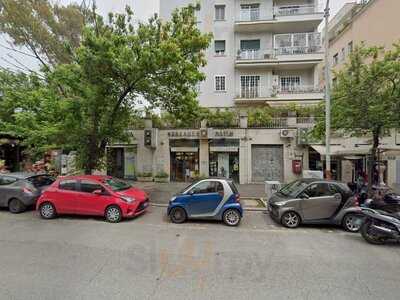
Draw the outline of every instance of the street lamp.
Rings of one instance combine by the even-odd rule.
[[[326,0],[326,6],[324,12],[325,25],[324,32],[324,37],[325,59],[325,104],[326,126],[325,130],[326,142],[325,140],[326,148],[326,171],[325,171],[327,180],[332,178],[331,169],[331,159],[330,142],[331,136],[330,138],[331,130],[331,110],[330,79],[330,75],[329,52],[329,34],[328,23],[330,14],[329,1],[330,0]]]

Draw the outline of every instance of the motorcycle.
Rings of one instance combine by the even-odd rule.
[[[390,241],[395,241],[400,242],[400,212],[389,212],[381,210],[374,209],[363,207],[362,212],[365,217],[364,222],[360,230],[361,234],[366,241],[372,244],[377,244],[375,245],[383,244]]]

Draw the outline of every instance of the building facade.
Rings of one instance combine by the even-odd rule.
[[[400,42],[400,21],[396,13],[400,11],[400,1],[396,0],[370,0],[363,3],[349,3],[344,5],[334,18],[330,21],[329,28],[329,55],[333,70],[338,70],[344,65],[353,49],[363,43],[367,46],[381,46],[388,50],[393,46],[393,43]]]
[[[324,98],[321,82],[320,67],[324,56],[318,27],[324,17],[318,0],[201,0],[201,10],[196,13],[200,30],[213,33],[213,40],[206,54],[208,62],[203,71],[206,75],[206,80],[200,84],[199,101],[201,106],[211,108],[239,109],[265,105],[278,106],[294,103],[305,106],[320,103]],[[185,181],[205,176],[227,177],[241,183],[260,183],[266,181],[288,182],[302,176],[304,170],[324,171],[325,146],[310,139],[307,133],[316,121],[311,117],[304,118],[293,116],[274,119],[264,128],[250,128],[244,114],[234,128],[210,128],[205,124],[196,128],[178,129],[171,128],[167,129],[154,128],[148,121],[145,129],[131,131],[132,137],[130,144],[114,145],[108,148],[109,157],[113,163],[109,174],[127,178],[144,175],[166,174],[168,181]],[[353,183],[359,171],[365,171],[367,167],[367,155],[371,150],[370,138],[339,137],[332,137],[332,159],[334,178]],[[385,181],[389,183],[400,183],[400,157],[396,153],[400,140],[400,135],[393,130],[385,137],[381,151],[381,159],[386,161]],[[182,0],[161,0],[160,5],[160,17],[167,21],[175,9],[198,1]],[[397,2],[393,0],[374,0],[378,2]]]
[[[207,76],[206,80],[200,84],[199,102],[203,106],[212,108],[217,107],[223,108],[269,104],[270,105],[281,105],[295,102],[305,104],[315,104],[323,99],[323,94],[319,86],[319,75],[317,66],[323,59],[320,33],[316,30],[324,17],[316,0],[202,0],[201,9],[197,14],[198,26],[203,32],[211,32],[214,38],[206,54],[208,63],[203,71]],[[197,1],[188,0],[160,1],[160,16],[164,19],[169,19],[174,9]]]

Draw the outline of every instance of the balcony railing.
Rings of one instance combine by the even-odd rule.
[[[309,47],[285,47],[273,49],[261,50],[238,50],[237,55],[237,60],[256,60],[271,59],[275,59],[281,55],[295,55],[310,54],[321,53],[323,49],[321,46],[313,46]]]
[[[310,54],[321,53],[322,51],[322,47],[320,46],[296,46],[294,47],[285,47],[275,48],[274,50],[274,54],[275,56],[284,55],[295,55]]]
[[[267,93],[263,93],[260,86],[253,86],[255,87],[247,86],[242,86],[238,98],[247,99],[255,99],[268,96],[265,94]]]
[[[313,14],[317,12],[317,7],[313,5],[287,5],[283,6],[275,6],[274,9],[274,13],[275,17],[284,16],[302,15],[307,14]]]
[[[316,87],[313,85],[293,85],[291,86],[279,86],[277,92],[279,94],[292,94],[311,93],[321,93],[324,91],[320,88]]]

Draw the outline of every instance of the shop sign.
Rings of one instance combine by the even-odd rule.
[[[199,130],[180,130],[178,131],[169,131],[168,133],[168,137],[173,139],[182,138],[199,138],[200,134]]]
[[[221,138],[219,139],[228,138],[241,138],[245,136],[245,134],[243,130],[238,130],[220,129],[221,130],[215,129],[209,129],[209,138]]]

